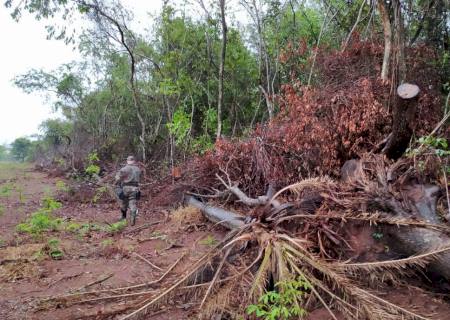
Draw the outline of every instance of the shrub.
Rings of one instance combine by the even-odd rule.
[[[58,230],[58,229],[61,224],[61,219],[53,217],[50,210],[46,209],[40,209],[32,214],[26,221],[27,222],[17,225],[16,230],[23,233],[30,233],[34,235],[38,235],[43,232],[50,231],[54,231]]]
[[[58,239],[54,238],[53,238],[48,241],[46,249],[50,257],[55,260],[59,260],[63,258],[64,254],[62,250],[59,246],[60,242]]]
[[[32,214],[25,222],[20,224],[16,226],[16,231],[24,233],[30,233],[34,235],[38,235],[44,232],[51,231],[55,231],[59,228],[62,223],[61,219],[55,218],[52,214],[53,211],[62,207],[61,203],[55,200],[51,196],[47,196],[42,199],[42,208]]]
[[[120,232],[127,226],[127,222],[126,220],[122,220],[108,226],[107,231],[112,234]]]
[[[100,168],[99,166],[94,164],[90,164],[87,168],[86,166],[85,173],[88,174],[89,176],[98,175],[100,172]]]
[[[43,204],[43,208],[50,211],[53,211],[62,207],[62,203],[59,202],[50,196],[47,196],[42,199]]]
[[[306,316],[306,311],[300,306],[303,298],[311,288],[310,284],[304,279],[299,278],[296,280],[285,280],[275,284],[279,291],[268,291],[259,298],[259,304],[248,306],[247,311],[249,315],[255,313],[256,317],[265,320],[277,320],[281,319],[285,320],[292,319],[297,319]]]
[[[89,176],[91,177],[100,173],[100,167],[96,164],[99,160],[99,158],[96,152],[94,151],[88,155],[86,159],[89,165],[85,168],[85,173]]]

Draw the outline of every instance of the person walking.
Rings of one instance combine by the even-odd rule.
[[[141,171],[137,165],[134,156],[128,156],[127,158],[126,165],[120,169],[117,173],[115,177],[116,186],[118,187],[117,191],[119,199],[121,200],[121,220],[127,219],[126,218],[128,208],[130,209],[131,215],[131,226],[135,225],[136,217],[138,213],[137,202],[140,197],[140,193],[139,184],[141,175]]]

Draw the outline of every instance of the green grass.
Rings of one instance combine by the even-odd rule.
[[[25,222],[17,225],[16,228],[17,231],[23,233],[29,233],[35,235],[39,235],[44,232],[53,231],[58,230],[62,223],[61,219],[57,218],[53,216],[51,211],[47,209],[40,209],[32,214]]]
[[[84,223],[86,224],[82,224],[78,230],[78,235],[80,238],[80,239],[87,235],[88,234],[93,231],[101,231],[105,229],[100,225],[91,223]]]
[[[122,231],[127,225],[127,221],[126,220],[122,220],[108,226],[107,229],[108,232],[114,234],[114,233],[118,233]]]
[[[213,237],[215,236],[210,235],[209,234],[206,238],[198,242],[200,243],[200,244],[208,246],[214,246],[218,241]]]
[[[107,240],[103,240],[101,243],[101,244],[103,247],[107,247],[113,244],[113,240],[111,239],[105,239]]]
[[[62,203],[54,199],[50,196],[45,196],[42,200],[43,208],[48,210],[53,211],[62,207]]]
[[[62,204],[52,198],[47,196],[42,199],[43,204],[41,208],[32,214],[25,222],[17,225],[16,230],[21,233],[28,233],[37,236],[45,232],[52,231],[56,231],[60,228],[62,224],[62,220],[53,216],[53,211],[62,207]]]
[[[68,192],[70,189],[64,181],[60,180],[56,181],[55,185],[57,190],[60,191],[64,192]]]
[[[97,188],[94,196],[92,199],[92,203],[97,203],[100,199],[101,201],[102,197],[108,193],[108,188],[106,186],[102,186],[102,187]]]
[[[16,177],[16,176],[19,172],[23,172],[22,173],[26,170],[31,168],[31,164],[29,163],[6,162],[4,162],[0,161],[0,179],[10,179]]]
[[[5,211],[5,207],[4,206],[0,204],[0,216],[2,216],[3,215]]]
[[[0,186],[0,196],[3,197],[9,197],[14,189],[15,187],[15,185],[10,183],[6,183]]]
[[[50,257],[55,260],[59,260],[63,258],[64,254],[62,250],[59,246],[60,242],[57,238],[51,238],[53,239],[49,239],[47,245],[47,250]]]
[[[19,201],[21,204],[25,204],[26,202],[26,198],[24,194],[24,190],[22,186],[16,186],[16,189],[15,187],[17,194],[18,192],[18,197]]]
[[[74,222],[71,222],[67,223],[64,227],[65,230],[70,232],[74,232],[74,233],[79,231],[80,230],[82,226],[79,224]]]

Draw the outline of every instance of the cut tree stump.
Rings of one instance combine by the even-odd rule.
[[[382,152],[390,159],[396,159],[400,158],[407,148],[414,130],[415,120],[415,115],[420,89],[416,84],[404,83],[397,87],[397,95],[394,103],[393,112],[392,134],[390,136]]]

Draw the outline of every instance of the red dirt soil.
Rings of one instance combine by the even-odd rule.
[[[8,173],[15,184],[21,186],[26,199],[19,202],[17,190],[7,197],[0,198],[5,210],[0,217],[1,244],[0,253],[0,319],[75,319],[87,312],[104,312],[103,304],[79,305],[61,309],[54,309],[35,311],[36,302],[45,297],[65,294],[110,276],[107,280],[88,287],[90,291],[142,283],[158,279],[167,268],[173,263],[189,248],[191,255],[175,268],[174,273],[166,279],[165,283],[175,280],[200,255],[208,250],[210,245],[198,240],[207,238],[220,240],[224,235],[224,230],[213,229],[211,225],[200,216],[193,215],[177,217],[177,213],[160,206],[169,187],[163,188],[158,196],[158,202],[152,208],[152,199],[146,198],[142,199],[146,209],[141,211],[136,227],[127,227],[121,232],[114,234],[104,231],[91,231],[83,234],[65,231],[51,232],[37,239],[16,232],[14,227],[39,207],[39,201],[46,192],[55,192],[56,178],[49,178],[41,173],[21,169]],[[393,289],[385,294],[394,302],[435,319],[449,319],[450,306],[431,295],[417,290]],[[56,215],[72,222],[106,225],[116,222],[119,215],[118,206],[114,203],[87,204],[77,205],[64,203],[62,208],[57,211]],[[196,305],[174,301],[162,310],[146,317],[146,319],[195,319]],[[64,255],[61,260],[53,260],[46,254],[35,254],[47,244],[49,238],[58,238]],[[325,310],[320,309],[309,313],[308,320],[324,320],[332,318]],[[138,257],[136,253],[161,268],[162,272],[155,269]],[[133,233],[135,229],[151,223],[149,227]]]

